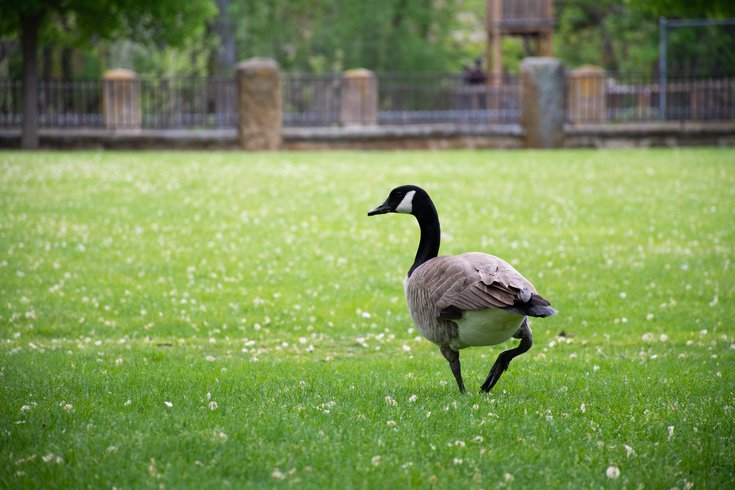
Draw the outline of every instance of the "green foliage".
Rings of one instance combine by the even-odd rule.
[[[730,18],[735,17],[735,4],[729,0],[701,0],[694,2],[687,0],[627,0],[624,2],[634,10],[649,13],[657,17],[701,19],[702,18]]]
[[[340,2],[332,0],[318,0],[310,2],[263,2],[248,0],[233,1],[231,8],[234,17],[239,19],[237,34],[238,52],[241,59],[256,56],[274,57],[286,70],[338,70],[361,67],[379,71],[425,71],[458,69],[464,60],[456,59],[459,50],[451,36],[457,25],[457,1],[437,2],[422,0],[382,0],[375,2]]]
[[[0,0],[0,8],[4,13],[0,27],[0,34],[19,34],[22,19],[37,16],[43,19],[46,34],[52,36],[63,31],[63,35],[80,43],[87,43],[92,37],[109,38],[128,37],[140,42],[145,41],[155,43],[176,45],[182,43],[192,34],[205,28],[204,22],[217,11],[212,2],[201,0],[186,2],[179,2],[171,0],[154,1],[142,0],[61,0]]]
[[[231,0],[226,15],[234,26],[237,61],[261,55],[276,59],[286,71],[322,73],[362,67],[378,71],[458,71],[478,56],[485,56],[485,0],[381,0],[372,2],[327,0],[285,1]],[[210,61],[219,41],[211,23],[216,9],[214,0],[188,2],[127,0],[59,2],[0,0],[0,10],[14,14],[0,17],[0,33],[11,36],[17,35],[19,15],[46,11],[42,40],[53,45],[75,46],[84,53],[85,64],[77,66],[77,74],[99,72],[113,63],[149,75],[203,75],[211,71]],[[555,3],[554,53],[571,69],[583,64],[599,65],[611,71],[649,73],[656,69],[658,58],[658,17],[679,18],[714,18],[735,17],[735,3],[725,0],[690,2],[678,0],[570,0]],[[670,31],[670,71],[690,70],[712,75],[729,74],[735,64],[732,28],[680,29]],[[508,38],[503,41],[504,71],[517,74],[521,60],[526,54],[519,38]],[[18,74],[19,62],[12,58],[6,70]],[[121,47],[131,47],[127,57],[120,58]]]
[[[216,13],[216,6],[210,0],[198,0],[187,2],[171,0],[110,0],[106,1],[92,0],[22,0],[0,0],[0,36],[20,36],[21,26],[33,20],[40,23],[39,40],[41,44],[75,46],[84,50],[89,58],[90,44],[94,41],[99,54],[100,42],[103,50],[107,41],[120,39],[135,40],[132,44],[149,46],[153,53],[178,46],[184,46],[183,56],[193,49],[191,45],[192,39],[201,42],[205,33],[207,20]]]
[[[611,71],[650,73],[657,69],[659,29],[658,18],[662,16],[669,18],[718,18],[735,16],[734,3],[725,1],[689,2],[674,0],[663,0],[655,2],[632,0],[622,2],[615,0],[571,0],[556,7],[557,26],[555,41],[556,53],[570,68],[585,64],[595,64]],[[730,74],[735,64],[733,28],[680,28],[669,30],[669,69],[686,73],[715,76]]]
[[[309,152],[305,153],[165,152],[0,152],[0,360],[0,485],[4,488],[254,488],[296,486],[307,488],[673,488],[728,488],[735,470],[735,337],[734,230],[735,157],[729,148],[597,151]],[[533,322],[535,346],[515,361],[488,397],[475,393],[498,353],[514,344],[461,351],[469,394],[461,397],[439,349],[417,335],[406,310],[401,283],[417,246],[418,228],[411,216],[366,217],[366,211],[383,201],[390,187],[418,183],[433,193],[443,224],[442,254],[480,249],[509,259],[561,311],[556,317]]]
[[[558,24],[555,38],[556,54],[571,68],[586,64],[598,65],[610,71],[640,72],[647,73],[654,68],[658,57],[658,47],[657,42],[658,30],[656,20],[649,15],[627,9],[621,2],[612,0],[603,1],[573,0],[558,8],[556,14]]]
[[[707,27],[685,27],[669,28],[667,36],[667,51],[668,69],[672,72],[718,76],[735,76],[735,26],[711,26]]]
[[[177,47],[166,45],[160,47],[131,42],[126,40],[105,43],[104,50],[107,54],[110,66],[131,69],[140,74],[163,77],[190,76],[203,77],[209,75],[209,63],[211,54],[216,46],[216,39],[201,32],[194,34],[181,45]]]

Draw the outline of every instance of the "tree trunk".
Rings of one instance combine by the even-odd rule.
[[[38,128],[38,58],[37,54],[39,29],[42,21],[42,14],[38,14],[24,17],[21,21],[21,39],[23,66],[22,74],[23,100],[22,149],[37,149],[39,145]]]
[[[73,50],[68,46],[63,46],[61,52],[61,78],[64,80],[70,80],[72,77],[72,70],[73,72],[72,62]]]
[[[231,0],[217,0],[216,2],[219,12],[214,22],[213,27],[214,32],[219,38],[219,44],[215,50],[214,61],[214,75],[233,75],[236,61],[234,24],[229,11]]]
[[[53,48],[49,43],[43,46],[41,53],[41,70],[40,74],[41,78],[48,79],[53,78]]]
[[[219,44],[216,48],[213,58],[213,70],[214,74],[221,77],[225,76],[234,77],[234,70],[236,61],[235,38],[234,22],[229,11],[231,0],[216,0],[219,12],[213,24],[213,32],[219,39]],[[213,104],[215,109],[216,124],[219,127],[228,125],[228,115],[232,114],[234,102],[225,90],[226,83],[215,82],[211,87],[211,92],[208,103]]]

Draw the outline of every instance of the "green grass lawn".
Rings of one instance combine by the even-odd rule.
[[[735,153],[730,149],[672,150],[352,153],[348,152],[258,153],[0,153],[0,487],[5,488],[453,488],[732,488],[735,471]],[[476,393],[498,353],[518,342],[461,351],[467,394],[460,395],[446,361],[413,327],[403,300],[402,281],[414,258],[419,228],[411,216],[366,217],[367,211],[383,201],[392,187],[407,183],[419,184],[432,194],[443,225],[442,254],[481,250],[508,259],[560,310],[556,317],[532,322],[535,346],[516,360],[489,396]]]

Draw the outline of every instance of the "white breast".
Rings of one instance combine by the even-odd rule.
[[[498,309],[491,308],[477,311],[464,311],[462,320],[456,320],[459,336],[451,342],[451,346],[456,349],[461,349],[466,347],[494,345],[505,341],[512,337],[519,329],[525,317],[517,314]]]

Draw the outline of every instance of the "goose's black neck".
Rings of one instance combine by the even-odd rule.
[[[439,221],[437,212],[433,203],[427,196],[426,200],[419,209],[415,209],[413,213],[419,223],[420,229],[420,240],[414,263],[408,273],[409,278],[414,270],[427,261],[438,256],[441,234]]]

